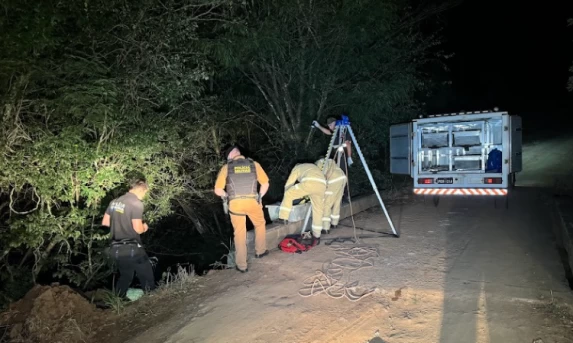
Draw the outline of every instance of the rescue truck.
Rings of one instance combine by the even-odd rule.
[[[410,175],[413,179],[413,192],[418,195],[434,195],[434,204],[437,205],[439,196],[482,196],[507,197],[509,191],[516,183],[516,174],[522,170],[522,118],[496,109],[492,111],[468,112],[423,116],[408,123],[392,125],[390,129],[390,170],[392,174]]]

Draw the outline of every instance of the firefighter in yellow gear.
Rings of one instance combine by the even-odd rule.
[[[285,191],[283,199],[279,209],[279,218],[287,221],[293,206],[293,201],[307,196],[310,198],[312,210],[312,225],[313,245],[319,244],[319,240],[322,228],[322,214],[324,203],[324,197],[326,189],[326,179],[319,167],[311,163],[302,163],[295,166],[291,172],[285,184]]]
[[[240,149],[234,145],[225,150],[224,156],[227,160],[226,165],[221,168],[217,177],[214,189],[215,194],[229,202],[228,209],[234,231],[236,269],[243,273],[248,271],[247,264],[246,223],[246,215],[254,225],[255,237],[255,258],[266,256],[269,252],[266,247],[266,225],[261,200],[268,190],[269,186],[269,177],[258,163],[241,155]],[[257,182],[261,185],[260,189],[257,193]]]
[[[342,199],[347,181],[347,177],[340,167],[338,167],[335,161],[331,159],[323,159],[317,160],[316,165],[323,170],[327,182],[327,186],[325,194],[322,218],[322,225],[323,223],[322,232],[324,234],[328,234],[332,225],[334,227],[338,225],[340,217],[340,211]]]

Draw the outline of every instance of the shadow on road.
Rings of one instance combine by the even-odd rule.
[[[482,197],[443,198],[435,209],[441,218],[450,218],[444,228],[447,235],[447,269],[444,285],[443,317],[440,332],[440,343],[468,343],[487,342],[496,343],[529,342],[536,337],[527,337],[529,331],[522,329],[532,325],[526,314],[519,313],[520,303],[539,299],[540,295],[551,290],[566,291],[564,284],[564,275],[555,246],[551,226],[552,222],[548,208],[541,202],[541,193],[537,188],[516,188],[509,194],[509,208],[494,205],[494,199]],[[428,206],[434,206],[430,201]]]

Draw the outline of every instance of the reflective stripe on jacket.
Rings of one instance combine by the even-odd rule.
[[[299,164],[294,167],[285,184],[285,188],[288,188],[293,185],[296,181],[301,182],[317,182],[321,183],[326,184],[326,180],[324,175],[321,171],[320,168],[313,164],[309,163],[302,163],[304,164]]]

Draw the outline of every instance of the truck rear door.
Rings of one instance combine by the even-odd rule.
[[[520,116],[515,115],[511,115],[510,118],[510,153],[511,151],[510,160],[510,173],[514,173],[522,171],[522,120]]]
[[[390,171],[392,174],[411,175],[412,148],[412,123],[398,124],[390,126]]]

